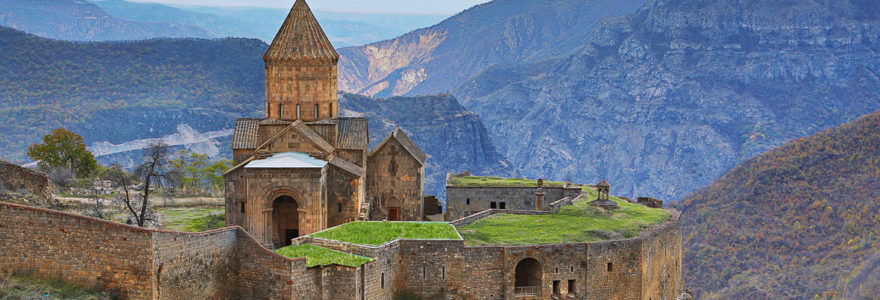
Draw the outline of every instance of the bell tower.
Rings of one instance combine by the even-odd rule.
[[[340,58],[304,0],[297,0],[264,56],[266,80],[266,118],[289,120],[315,121],[337,117],[338,110],[337,95],[337,63]]]

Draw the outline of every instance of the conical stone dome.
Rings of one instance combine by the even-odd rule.
[[[304,0],[297,0],[264,56],[264,62],[269,63],[297,63],[312,64],[337,63],[339,58],[338,54],[325,34],[308,6]]]

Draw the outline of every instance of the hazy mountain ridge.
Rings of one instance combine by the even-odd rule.
[[[211,38],[216,36],[197,26],[162,22],[136,22],[115,17],[108,14],[98,6],[84,1],[74,0],[5,0],[0,2],[0,25],[13,28],[45,37],[65,40],[80,41],[135,40],[163,37],[175,38],[184,37],[204,37]]]
[[[793,138],[804,136],[880,109],[880,56],[876,53],[880,46],[880,14],[865,1],[651,1],[633,16],[601,20],[586,46],[575,55],[524,65],[494,67],[473,78],[453,93],[468,109],[480,115],[500,152],[528,177],[549,175],[558,180],[570,175],[579,183],[608,178],[616,193],[629,196],[647,195],[674,200],[712,182],[735,164]]]
[[[880,221],[880,132],[880,113],[874,113],[837,128],[823,131],[810,137],[794,140],[739,165],[713,184],[691,195],[677,207],[682,210],[685,251],[685,282],[704,296],[722,299],[796,299],[842,297],[849,299],[872,299],[880,286]]]
[[[347,92],[378,96],[421,95],[437,94],[452,91],[469,78],[492,66],[537,61],[556,56],[570,54],[581,48],[598,20],[605,17],[626,15],[635,11],[643,4],[643,0],[614,1],[609,0],[498,0],[473,7],[434,26],[409,33],[398,38],[358,47],[340,48],[339,84],[340,89]]]

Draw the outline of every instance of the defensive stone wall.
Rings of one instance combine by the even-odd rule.
[[[292,294],[294,270],[306,271],[304,259],[288,259],[262,247],[241,228],[233,227],[199,233],[188,233],[152,230],[45,209],[0,202],[0,257],[0,274],[23,273],[52,278],[57,277],[75,284],[106,291],[122,299],[178,299],[269,298]]]
[[[456,220],[480,211],[491,209],[532,210],[536,210],[536,195],[537,187],[532,186],[447,186],[446,213],[448,220]],[[582,191],[580,187],[543,187],[544,195],[542,202],[541,209],[548,209],[551,203],[567,197],[575,199]]]

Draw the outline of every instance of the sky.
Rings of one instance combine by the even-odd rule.
[[[314,10],[349,12],[390,13],[405,13],[438,14],[452,15],[478,4],[489,2],[489,0],[306,0],[310,7]],[[250,6],[284,8],[290,8],[296,0],[128,0],[134,2],[148,2],[178,5],[207,6]]]

